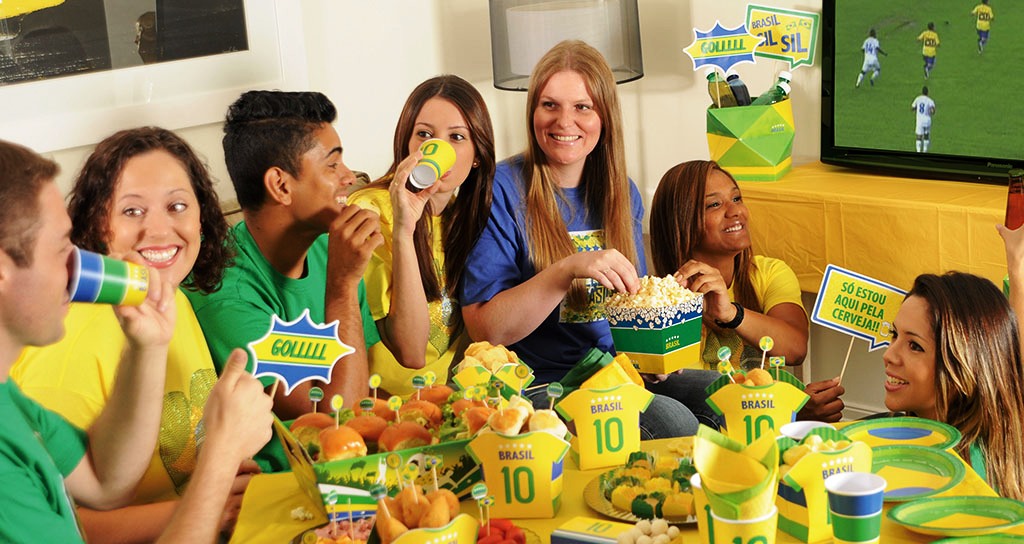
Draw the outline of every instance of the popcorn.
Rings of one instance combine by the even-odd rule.
[[[701,311],[703,295],[680,286],[670,274],[664,277],[646,276],[640,278],[640,288],[636,294],[617,292],[610,297],[605,306],[607,317],[612,326],[625,322],[632,322],[634,329],[645,328],[660,328],[686,314]]]

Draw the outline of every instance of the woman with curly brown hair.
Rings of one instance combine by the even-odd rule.
[[[79,508],[79,516],[90,542],[129,542],[154,540],[166,525],[196,464],[196,455],[202,433],[197,433],[206,400],[217,378],[205,339],[182,288],[209,292],[217,289],[230,258],[225,242],[228,231],[207,168],[184,140],[166,129],[146,127],[118,132],[99,143],[86,161],[72,189],[69,210],[72,221],[71,241],[80,248],[138,262],[156,269],[179,290],[175,298],[177,321],[169,348],[159,442],[148,469],[138,487],[134,506],[107,512]],[[88,428],[107,402],[126,339],[110,306],[74,303],[65,321],[66,335],[59,343],[40,348],[27,348],[10,373],[26,394],[82,428]],[[225,511],[223,528],[229,528],[235,518],[249,474],[237,477],[233,498]],[[241,472],[256,470],[246,465]]]

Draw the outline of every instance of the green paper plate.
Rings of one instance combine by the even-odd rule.
[[[851,440],[863,441],[872,447],[891,445],[906,445],[929,446],[941,449],[950,449],[957,445],[961,439],[961,433],[953,426],[926,418],[910,417],[894,417],[866,420],[851,424],[840,430]]]
[[[967,496],[924,499],[896,506],[889,511],[888,516],[894,522],[912,531],[928,535],[955,536],[970,536],[989,535],[1024,524],[1024,503],[1010,499],[998,497]],[[996,542],[993,537],[987,536],[983,541],[987,543]]]
[[[872,447],[872,472],[883,476],[887,481],[885,500],[892,502],[904,502],[919,499],[947,491],[961,482],[966,474],[965,464],[945,450],[930,447],[906,445]]]

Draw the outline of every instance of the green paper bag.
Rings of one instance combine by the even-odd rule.
[[[710,157],[738,180],[755,181],[771,181],[780,179],[790,170],[792,163],[791,155],[795,129],[792,110],[791,98],[768,106],[740,106],[721,108],[708,108],[707,113],[707,135]]]

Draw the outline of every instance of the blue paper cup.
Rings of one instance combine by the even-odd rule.
[[[860,472],[851,472],[832,475],[824,481],[827,492],[833,533],[836,542],[851,543],[869,543],[879,541],[886,480],[876,474]]]
[[[142,305],[148,292],[149,280],[148,269],[142,266],[78,248],[73,248],[70,270],[68,289],[71,302],[81,302],[120,305]]]

